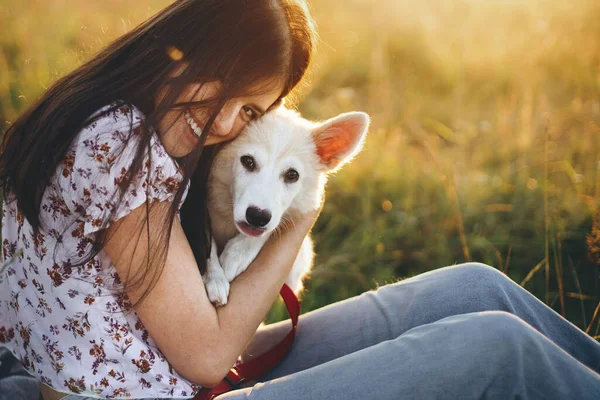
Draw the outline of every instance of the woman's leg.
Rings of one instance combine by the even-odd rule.
[[[0,400],[38,399],[40,395],[39,387],[39,383],[37,379],[29,374],[22,366],[18,359],[5,347],[0,347]]]
[[[394,339],[413,328],[434,322],[453,315],[492,310],[506,311],[519,317],[591,369],[600,372],[600,344],[563,318],[532,295],[497,270],[482,264],[471,263],[435,270],[323,308],[301,316],[298,328],[298,334],[290,353],[281,364],[261,379],[270,380],[315,366],[388,340]],[[257,335],[258,341],[273,343],[275,339],[289,330],[289,320],[263,327]]]
[[[347,400],[371,398],[384,399],[476,399],[484,398],[501,399],[600,399],[600,376],[571,356],[525,322],[509,313],[492,311],[459,315],[416,327],[398,337],[288,376],[257,384],[253,387],[234,391],[218,397],[219,400],[255,399],[259,400],[284,399],[342,399]]]

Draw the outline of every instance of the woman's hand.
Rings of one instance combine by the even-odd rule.
[[[312,210],[302,214],[294,219],[295,222],[305,228],[307,227],[307,234],[311,230],[315,223],[322,210],[323,203],[318,209]]]
[[[318,207],[318,208],[308,211],[304,213],[299,213],[295,215],[292,219],[291,224],[285,226],[282,230],[284,232],[290,230],[295,229],[302,233],[306,236],[310,231],[314,225],[323,208],[324,204],[325,197],[323,194],[322,200]]]

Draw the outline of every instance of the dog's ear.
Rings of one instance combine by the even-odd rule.
[[[370,118],[366,113],[360,112],[347,112],[339,115],[326,121],[315,127],[312,133],[314,141],[316,145],[316,152],[322,164],[328,172],[336,170],[349,160],[361,150],[370,122]]]

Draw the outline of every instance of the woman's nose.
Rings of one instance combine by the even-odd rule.
[[[226,136],[231,134],[233,129],[235,125],[236,119],[238,114],[235,107],[225,105],[221,110],[215,121],[214,126],[214,134],[218,136]]]

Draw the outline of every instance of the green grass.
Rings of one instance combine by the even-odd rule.
[[[355,161],[329,180],[326,205],[314,231],[317,255],[302,306],[306,311],[421,272],[469,260],[485,262],[504,271],[530,291],[593,336],[600,336],[600,319],[592,316],[599,303],[600,230],[592,234],[594,215],[600,207],[600,4],[595,0],[563,2],[556,0],[473,0],[405,2],[365,0],[322,0],[312,3],[322,39],[308,83],[298,92],[298,107],[308,118],[323,119],[351,109],[367,111],[374,119],[365,148]],[[49,2],[0,0],[0,129],[55,78],[67,72],[112,39],[168,3],[156,0],[133,3],[110,1]],[[284,317],[281,304],[271,311],[270,321]]]

